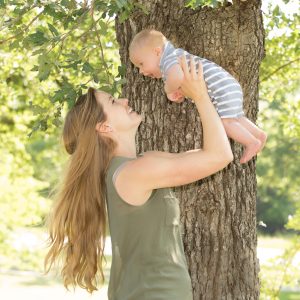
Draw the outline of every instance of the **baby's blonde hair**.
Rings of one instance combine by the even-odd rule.
[[[129,49],[129,53],[130,53],[139,47],[159,47],[164,45],[167,39],[166,38],[161,32],[153,29],[144,29],[135,35],[130,44]]]

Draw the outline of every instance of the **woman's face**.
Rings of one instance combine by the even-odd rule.
[[[97,101],[101,103],[103,107],[105,113],[107,117],[107,121],[106,121],[114,132],[123,132],[132,129],[138,130],[137,129],[142,120],[141,115],[134,111],[128,105],[128,99],[124,98],[116,99],[109,94],[102,91],[96,91],[96,97]]]

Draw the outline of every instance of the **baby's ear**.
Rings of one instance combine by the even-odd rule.
[[[162,47],[155,47],[154,50],[157,56],[160,56],[162,52]]]

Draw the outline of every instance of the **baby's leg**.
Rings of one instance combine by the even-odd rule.
[[[258,139],[259,139],[261,143],[261,148],[260,146],[259,152],[264,148],[267,138],[267,134],[262,130],[259,128],[252,122],[247,118],[243,116],[239,118],[240,123],[253,135]]]
[[[241,118],[222,118],[222,122],[224,126],[226,132],[229,137],[245,146],[245,150],[240,160],[241,163],[245,163],[250,160],[253,156],[255,156],[261,147],[261,141],[258,139],[245,127],[243,125],[239,120]]]

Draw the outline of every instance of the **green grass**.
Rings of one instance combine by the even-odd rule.
[[[300,292],[295,292],[281,291],[279,295],[279,299],[282,300],[300,300]]]

